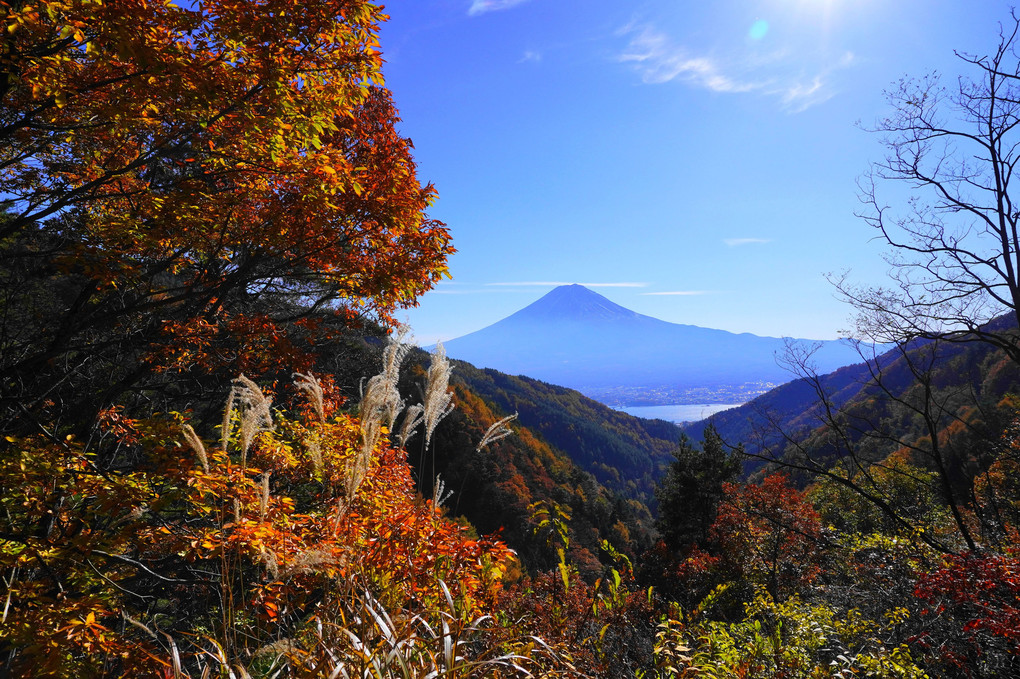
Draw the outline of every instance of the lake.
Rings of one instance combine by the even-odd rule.
[[[680,404],[630,407],[620,407],[616,409],[637,417],[652,419],[660,419],[678,423],[685,422],[691,422],[704,419],[715,413],[742,405],[743,404]]]

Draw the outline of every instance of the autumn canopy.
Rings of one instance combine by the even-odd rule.
[[[314,312],[372,313],[385,320],[394,309],[410,305],[445,273],[450,241],[445,226],[425,216],[435,190],[417,179],[409,141],[396,133],[397,113],[382,83],[377,37],[381,9],[360,0],[151,2],[126,0],[27,1],[0,2],[3,29],[0,44],[0,244],[7,306],[23,308],[28,297],[36,308],[33,318],[11,318],[3,329],[5,398],[18,398],[32,410],[43,389],[29,384],[40,369],[83,350],[111,363],[138,362],[160,369],[189,364],[178,342],[205,348],[224,327],[255,348],[279,331],[277,323]],[[138,379],[124,374],[125,389]]]

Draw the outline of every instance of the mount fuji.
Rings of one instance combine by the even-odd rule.
[[[729,387],[758,382],[779,383],[790,381],[794,376],[776,362],[784,354],[788,340],[667,322],[629,310],[583,286],[575,284],[557,287],[535,302],[488,327],[443,343],[449,356],[509,374],[519,374],[589,393],[605,389],[630,388],[684,390]],[[819,345],[811,360],[822,374],[862,360],[855,349],[843,340],[823,341],[795,340]]]

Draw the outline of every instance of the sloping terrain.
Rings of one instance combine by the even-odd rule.
[[[1020,368],[998,350],[979,342],[933,344],[920,343],[906,351],[895,349],[883,353],[868,364],[851,365],[813,379],[799,379],[776,388],[742,406],[718,413],[705,420],[681,426],[688,435],[699,440],[710,423],[729,445],[743,445],[748,452],[783,458],[799,447],[802,453],[822,454],[826,446],[832,447],[830,421],[834,413],[844,424],[848,440],[842,444],[852,446],[864,460],[879,461],[902,447],[904,443],[931,435],[919,407],[926,401],[936,404],[932,421],[939,432],[966,424],[977,435],[994,436],[1008,410],[999,406],[1007,395],[1020,392]],[[744,469],[751,471],[761,466],[750,462]]]
[[[571,560],[587,575],[600,574],[600,543],[606,539],[617,549],[633,556],[650,546],[654,535],[652,513],[655,485],[667,466],[681,430],[673,424],[659,420],[644,420],[615,411],[571,390],[454,361],[451,383],[457,407],[440,423],[427,449],[420,433],[409,440],[406,451],[423,495],[430,497],[437,477],[450,495],[444,506],[453,516],[461,516],[482,534],[499,534],[530,569],[555,567],[555,553],[545,545],[545,535],[535,535],[533,517],[539,506],[559,505],[570,514]],[[336,347],[335,379],[356,403],[360,380],[378,371],[381,337],[351,338]],[[406,358],[401,375],[401,391],[407,404],[421,402],[430,358],[425,352],[415,350]],[[516,412],[519,418],[511,424],[514,434],[480,450],[475,450],[490,424]]]

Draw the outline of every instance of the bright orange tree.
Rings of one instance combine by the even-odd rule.
[[[780,600],[802,590],[819,575],[818,552],[822,536],[820,517],[801,492],[792,487],[783,474],[770,474],[759,485],[723,483],[725,495],[715,522],[710,531],[712,540],[721,557],[717,566],[733,580],[744,581],[765,587],[773,599]]]
[[[280,336],[281,323],[305,316],[369,311],[387,320],[394,309],[411,304],[445,273],[450,240],[445,226],[425,216],[435,191],[418,180],[409,141],[396,132],[397,113],[382,83],[377,35],[382,9],[361,0],[207,0],[197,4],[137,0],[0,0],[0,281],[2,288],[0,394],[11,433],[33,430],[23,423],[57,420],[53,405],[73,399],[68,393],[52,398],[53,366],[62,363],[59,378],[81,394],[87,379],[70,380],[85,363],[103,373],[103,388],[94,387],[83,407],[107,405],[154,372],[192,368],[196,363],[236,368],[240,351],[220,346],[228,334],[251,355],[274,356],[291,347]],[[295,351],[281,353],[293,365]]]

